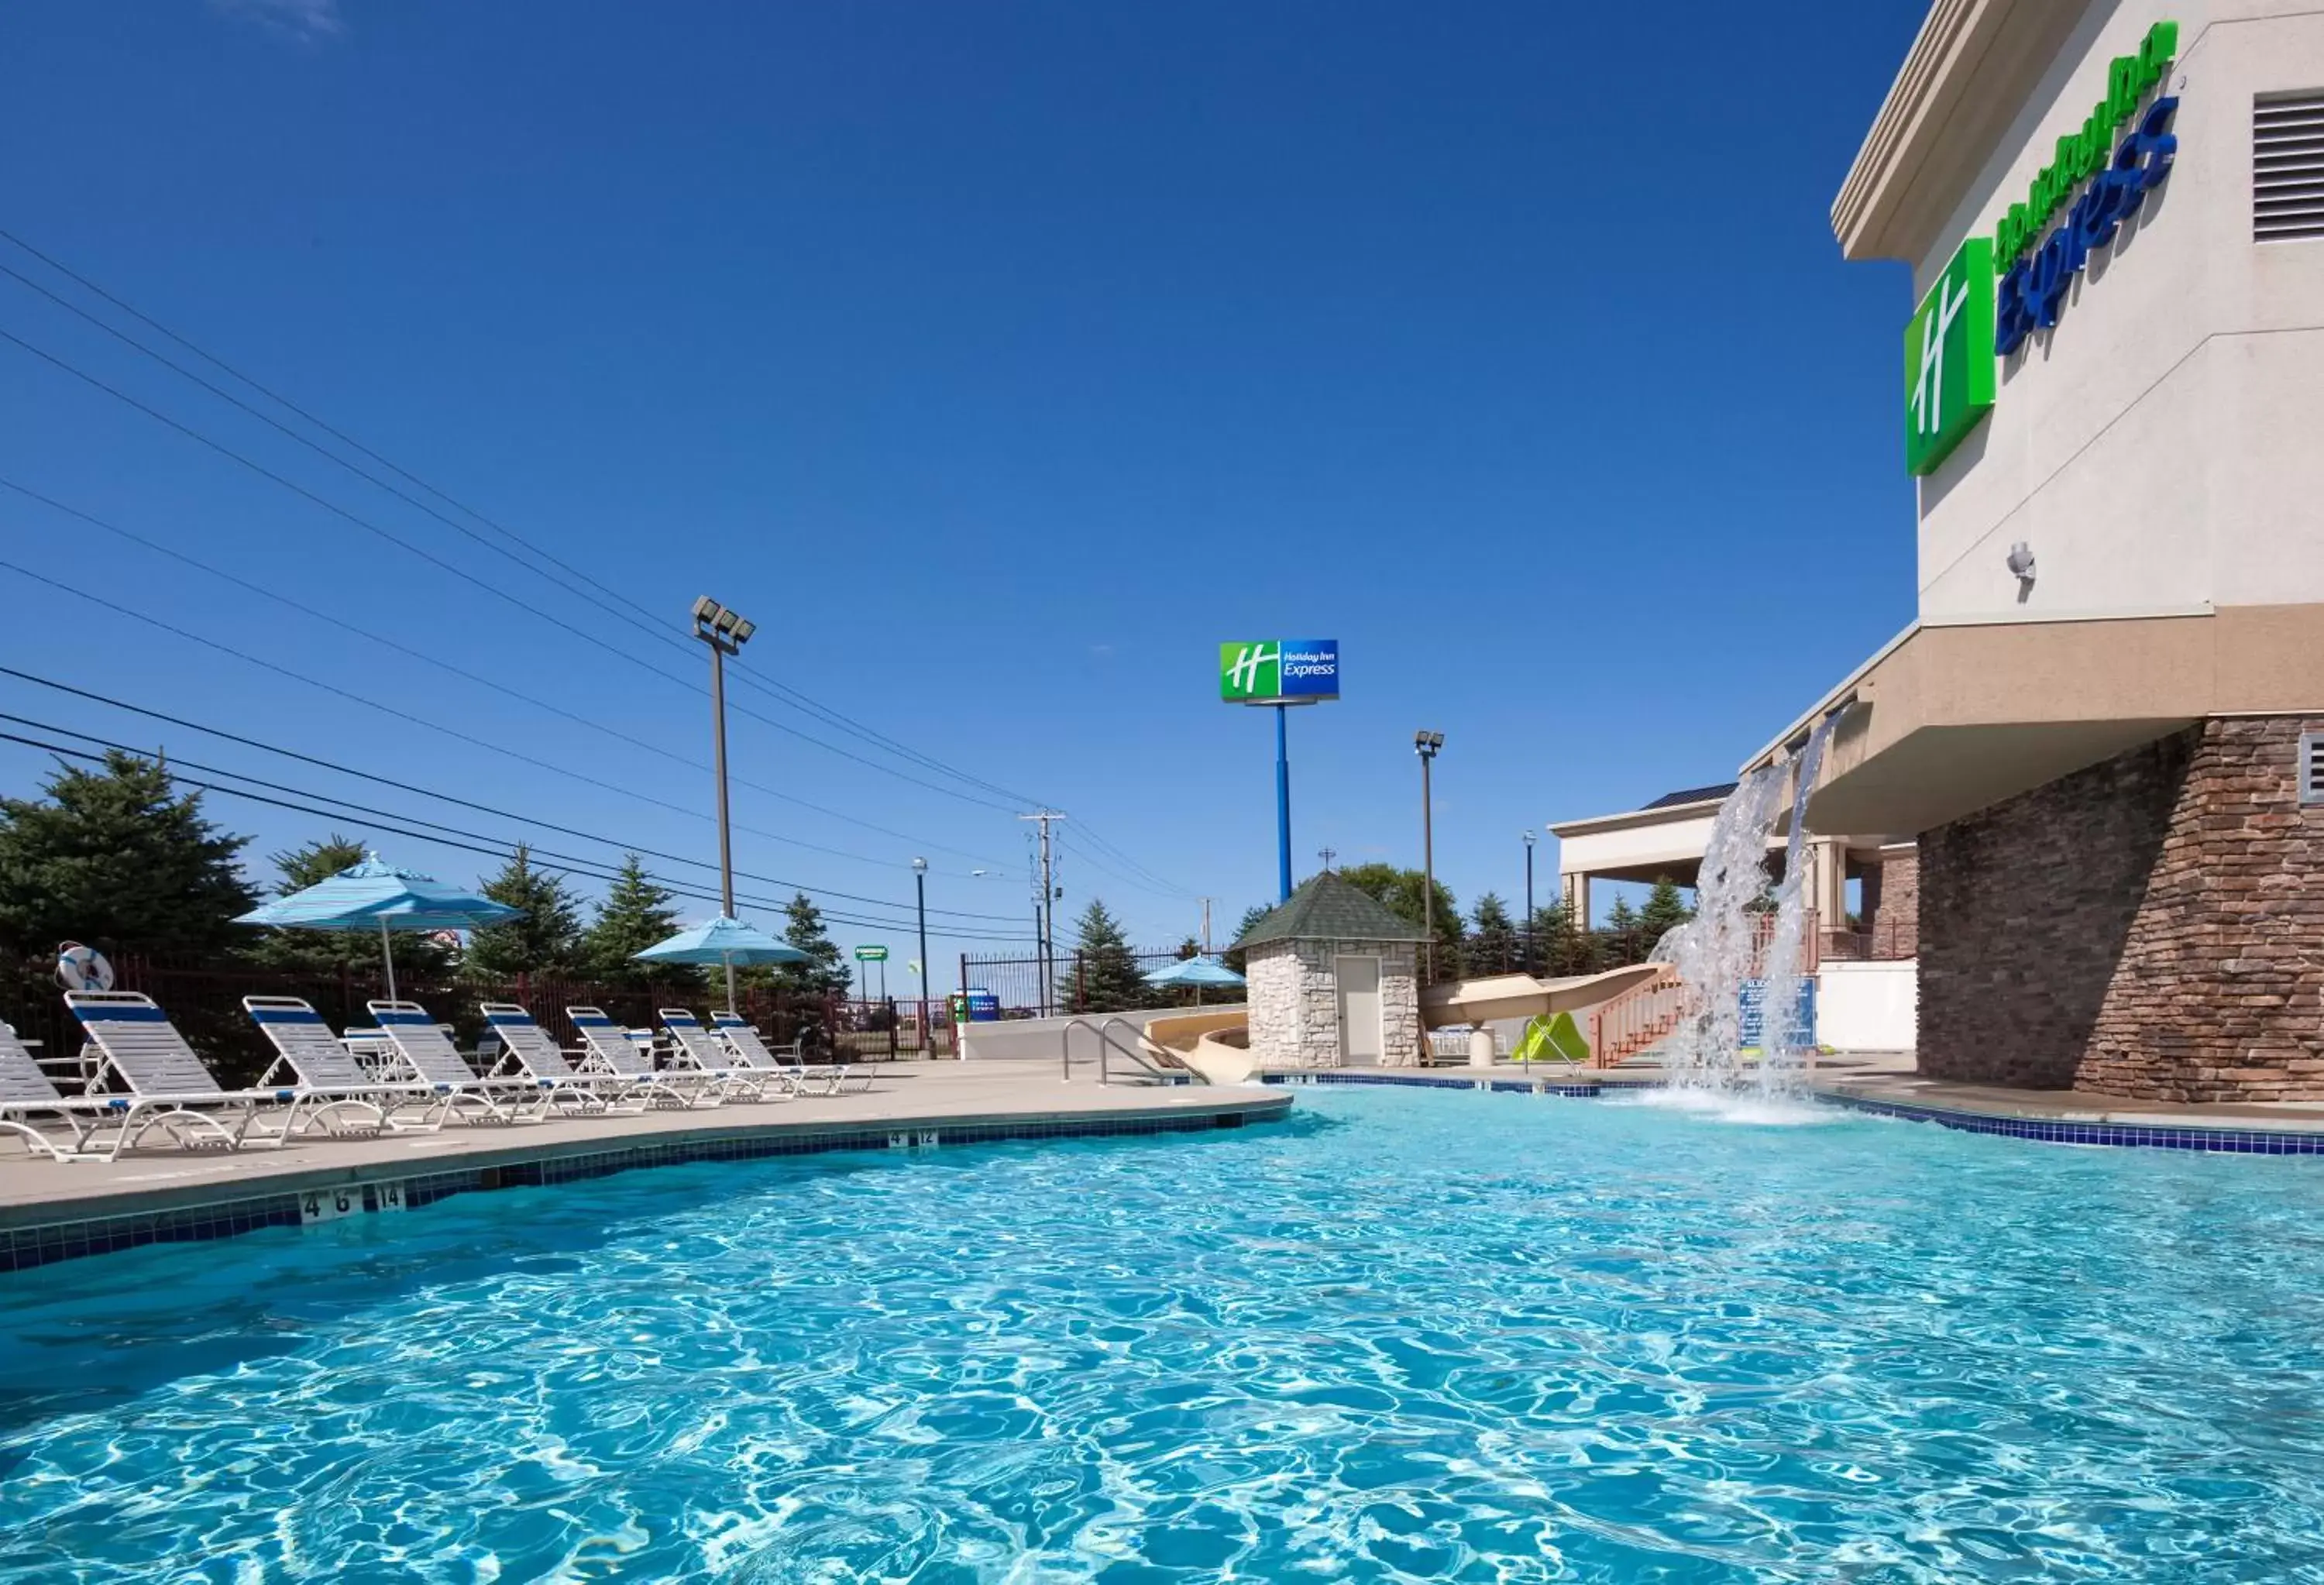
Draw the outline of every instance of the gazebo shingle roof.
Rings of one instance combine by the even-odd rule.
[[[1333,872],[1323,871],[1300,885],[1290,898],[1259,920],[1233,945],[1238,950],[1292,939],[1417,943],[1426,939],[1423,932]]]

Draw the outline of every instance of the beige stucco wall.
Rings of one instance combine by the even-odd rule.
[[[1419,1065],[1421,1040],[1415,949],[1411,944],[1307,940],[1277,942],[1250,949],[1245,955],[1250,1046],[1262,1065],[1271,1068],[1323,1068],[1342,1065],[1337,993],[1333,961],[1341,954],[1380,957],[1384,1065]]]
[[[2081,23],[1915,270],[1916,301],[1967,235],[1986,234],[2104,94],[2107,61],[2134,51],[2153,22],[2180,23],[2179,60],[2161,90],[2179,95],[2173,173],[2111,248],[2093,253],[2056,326],[2003,364],[1993,412],[1920,487],[1919,609],[1924,621],[1975,616],[2048,617],[2324,600],[2324,535],[2314,531],[2315,502],[2324,498],[2324,446],[2315,441],[2315,413],[2324,410],[2324,242],[2255,244],[2251,238],[2252,112],[2255,93],[2324,88],[2324,17],[2309,0],[2130,0],[2085,7]],[[2024,601],[2005,558],[2019,539],[2037,557],[2037,577]]]

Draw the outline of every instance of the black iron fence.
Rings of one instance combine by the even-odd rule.
[[[152,997],[227,1087],[254,1082],[272,1060],[272,1048],[241,1006],[247,995],[295,996],[310,1003],[335,1030],[370,1025],[366,1002],[388,995],[380,973],[353,967],[337,973],[177,964],[126,956],[115,960],[116,988]],[[698,981],[604,983],[557,972],[494,980],[473,975],[399,975],[397,992],[454,1027],[456,1040],[469,1047],[485,1029],[480,1005],[499,1000],[524,1006],[565,1046],[580,1044],[565,1009],[593,1005],[629,1027],[659,1027],[658,1009],[667,1006],[707,1012],[714,1000]],[[807,1061],[864,1061],[918,1055],[947,1049],[949,1032],[941,1007],[935,1009],[933,1040],[919,1027],[917,1004],[857,1000],[745,984],[740,988],[741,1011],[772,1045],[801,1038]],[[47,1057],[69,1056],[80,1050],[81,1038],[53,976],[52,961],[0,968],[0,1017]]]
[[[1087,953],[1065,947],[1046,963],[1038,956],[1010,957],[963,954],[959,961],[960,984],[967,989],[991,992],[1004,1018],[1158,1007],[1233,1004],[1243,998],[1237,988],[1143,988],[1133,1000],[1119,1001],[1106,993],[1103,974],[1094,973]],[[1139,977],[1182,960],[1183,949],[1132,949],[1129,956]]]

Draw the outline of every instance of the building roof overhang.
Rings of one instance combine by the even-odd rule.
[[[1808,810],[1809,829],[1821,834],[1924,832],[2209,717],[2324,713],[2324,605],[2282,605],[2049,620],[1921,623],[1905,630],[1743,769],[1748,771],[1790,758],[1809,722],[1839,712]]]
[[[1895,259],[1916,264],[1933,251],[1950,216],[2056,62],[2089,8],[2085,0],[1934,0],[1833,202],[1830,219],[1844,256],[1849,260]]]

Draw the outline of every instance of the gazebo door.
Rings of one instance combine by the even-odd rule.
[[[1347,1064],[1378,1064],[1383,1053],[1382,1009],[1380,989],[1381,961],[1376,956],[1337,956],[1333,962],[1337,988],[1341,1060]]]

